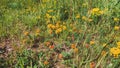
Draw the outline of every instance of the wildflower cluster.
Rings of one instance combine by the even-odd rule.
[[[94,20],[85,16],[82,16],[82,20],[89,21],[87,22],[92,22]]]
[[[56,35],[57,34],[58,34],[67,29],[68,28],[64,25],[66,24],[60,24],[60,22],[58,22],[54,25],[55,24],[48,24],[47,27],[49,29],[49,33],[52,34],[54,31]]]
[[[118,57],[120,54],[120,42],[115,43],[117,44],[117,47],[114,47],[110,48],[110,54],[114,56],[115,58],[119,58]]]
[[[48,48],[49,46],[49,49],[54,49],[54,44],[50,44],[52,43],[48,41],[49,42],[45,42],[45,44]]]
[[[50,20],[51,19],[55,20],[56,18],[57,17],[53,15],[54,11],[54,10],[51,9],[47,11],[45,15],[46,21]]]
[[[115,22],[119,22],[120,20],[119,18],[115,17],[114,20]]]
[[[98,16],[103,14],[104,12],[105,11],[98,9],[100,8],[93,8],[91,11],[92,15],[98,15]]]
[[[78,53],[78,49],[75,44],[71,44],[71,47],[74,51],[74,53]]]

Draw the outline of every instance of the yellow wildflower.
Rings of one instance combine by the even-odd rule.
[[[63,30],[66,30],[67,29],[66,26],[63,26]]]
[[[51,14],[46,13],[46,17],[48,18],[52,18],[53,17],[49,15]]]
[[[87,20],[87,17],[86,16],[82,16],[83,21],[84,20]]]
[[[95,41],[90,41],[90,45],[94,45],[95,43]]]
[[[57,30],[54,32],[57,34],[60,32]]]
[[[114,29],[115,30],[119,30],[120,28],[119,26],[115,26]]]
[[[51,28],[52,24],[48,24],[47,27],[47,28]]]
[[[60,27],[59,23],[56,23],[55,27],[56,25],[56,28],[58,28]]]
[[[120,53],[120,49],[116,47],[114,47],[110,49],[110,54],[114,56],[116,58],[118,58],[118,56]]]
[[[57,29],[61,32],[62,30],[62,28]]]
[[[120,20],[119,18],[114,18],[114,21],[117,22]]]
[[[118,46],[116,47],[120,49],[120,46]]]
[[[101,9],[97,8],[93,8],[92,10],[93,14],[95,12],[97,12]]]
[[[37,37],[40,33],[40,29],[36,29],[35,37],[36,35]]]
[[[104,42],[103,47],[106,47],[108,45],[105,43]]]
[[[80,16],[78,13],[76,16],[77,19],[81,17]]]
[[[101,10],[100,12],[99,10],[99,14],[103,14],[105,12]]]
[[[104,11],[99,9],[100,8],[93,8],[91,11],[92,14],[95,15],[100,15],[104,13]]]
[[[116,46],[120,46],[120,41],[116,43],[118,45]]]
[[[55,25],[51,25],[51,28],[54,29],[56,28]]]
[[[55,32],[57,34],[61,32],[62,30],[62,28],[58,28]]]
[[[50,13],[54,11],[53,10],[49,10],[46,12]]]
[[[92,19],[88,19],[89,22],[92,22],[94,20]]]

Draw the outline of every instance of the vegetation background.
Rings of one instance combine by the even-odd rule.
[[[120,66],[120,12],[120,1],[118,0],[0,0],[0,68],[119,68]]]

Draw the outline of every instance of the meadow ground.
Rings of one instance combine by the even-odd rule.
[[[0,0],[0,54],[0,68],[120,68],[120,1],[118,0]]]

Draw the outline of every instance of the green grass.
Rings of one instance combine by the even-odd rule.
[[[120,43],[118,43],[120,40],[120,7],[119,0],[1,0],[0,5],[0,67],[5,68],[118,68],[120,63],[119,57],[120,51]],[[115,46],[118,49],[114,49]]]

